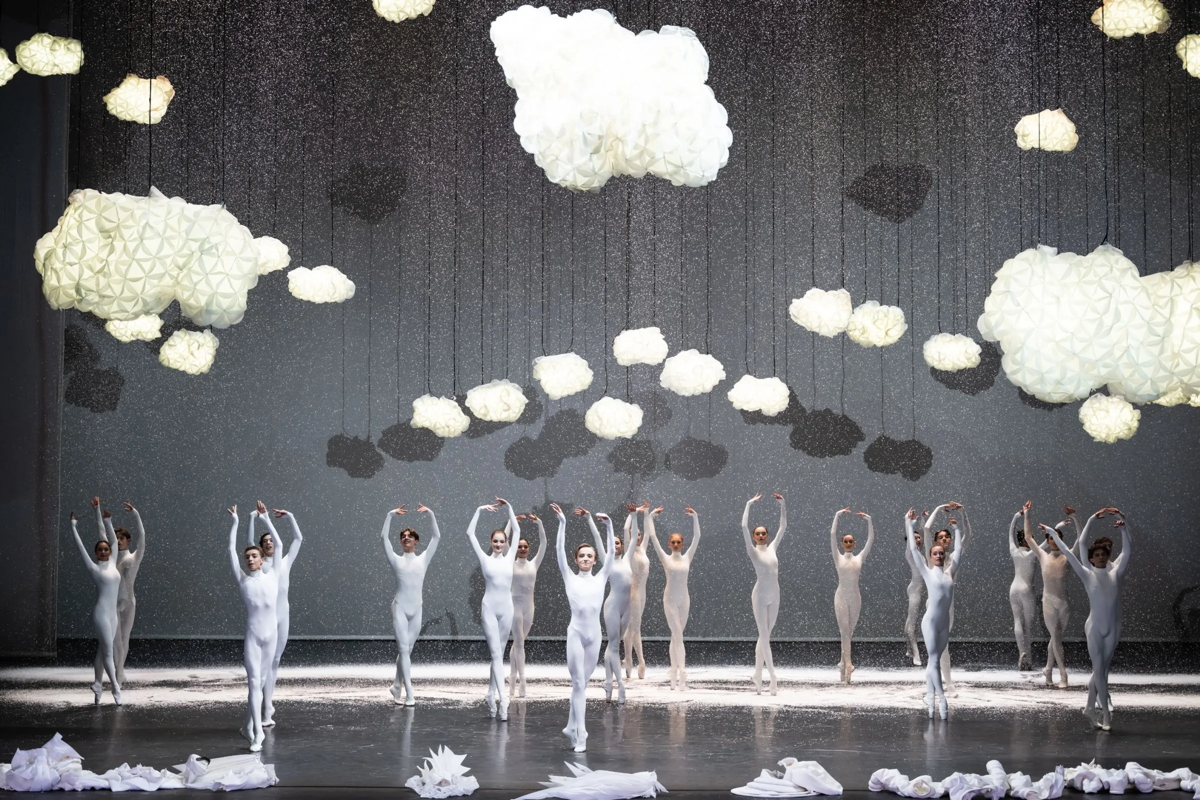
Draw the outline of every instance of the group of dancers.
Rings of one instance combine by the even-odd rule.
[[[575,508],[588,523],[594,541],[577,544],[568,560],[565,513],[556,503],[550,506],[557,518],[556,555],[572,614],[565,645],[572,688],[566,735],[577,753],[586,750],[585,689],[600,659],[602,615],[608,639],[604,657],[606,699],[623,703],[636,658],[639,679],[646,675],[640,631],[650,564],[646,546],[652,542],[666,576],[662,607],[671,633],[668,676],[671,690],[687,689],[686,654],[683,637],[691,607],[687,579],[702,534],[697,512],[687,506],[693,529],[690,546],[681,533],[671,533],[663,549],[654,522],[664,508],[629,504],[620,537],[608,515]],[[1098,728],[1110,729],[1112,709],[1107,686],[1108,668],[1120,634],[1120,588],[1130,554],[1129,527],[1119,509],[1101,508],[1079,532],[1073,508],[1055,528],[1039,524],[1046,541],[1034,543],[1027,502],[1014,516],[1007,535],[1015,572],[1010,592],[1020,669],[1031,668],[1029,642],[1034,622],[1033,563],[1040,564],[1043,580],[1043,612],[1050,639],[1045,676],[1050,685],[1053,663],[1059,666],[1061,688],[1067,685],[1061,640],[1069,617],[1066,588],[1066,564],[1082,579],[1092,608],[1085,627],[1093,668],[1085,713]],[[494,503],[478,506],[466,530],[486,582],[480,615],[491,658],[486,702],[491,715],[506,721],[511,695],[526,696],[524,643],[533,623],[535,579],[547,548],[544,523],[535,513],[517,515],[509,502],[497,497]],[[265,728],[274,725],[273,689],[289,629],[288,578],[303,539],[294,514],[277,508],[273,516],[290,520],[294,540],[287,554],[263,502],[251,514],[248,545],[238,554],[238,507],[230,507],[229,557],[247,613],[244,658],[249,690],[247,719],[242,731],[254,751],[261,750]],[[920,627],[927,651],[925,702],[929,716],[947,717],[950,664],[947,643],[953,626],[954,590],[970,529],[969,516],[961,503],[948,502],[920,516],[911,508],[905,516],[906,558],[912,571],[905,629],[909,657],[920,666],[915,630],[923,593],[928,595]],[[93,690],[99,704],[106,672],[117,704],[135,605],[133,584],[145,552],[145,530],[134,506],[124,503],[136,519],[137,539],[132,550],[130,533],[113,527],[110,516],[93,497],[100,537],[93,562],[79,535],[74,512],[70,518],[76,542],[99,591],[93,616],[98,642]],[[389,537],[393,518],[407,514],[404,505],[387,512],[380,536],[398,585],[391,607],[398,653],[391,695],[397,704],[415,705],[411,676],[411,652],[421,629],[424,577],[442,536],[433,510],[422,504],[416,510],[429,516],[432,536],[420,554],[420,534],[411,527],[400,532],[398,554]],[[785,498],[776,492],[780,518],[773,538],[767,526],[750,526],[751,511],[761,494],[747,500],[741,522],[746,548],[757,575],[751,597],[758,634],[752,682],[760,694],[766,669],[770,694],[778,692],[770,641],[780,606],[778,548],[788,525]],[[838,582],[833,602],[841,639],[839,674],[849,684],[854,670],[850,647],[861,609],[860,574],[874,541],[873,519],[867,513],[844,508],[835,514],[829,535]],[[1112,516],[1122,535],[1122,553],[1114,560],[1110,538],[1088,539],[1093,522]],[[503,510],[509,515],[505,526],[491,531],[486,550],[475,535],[481,514]],[[853,534],[838,535],[843,516],[855,512],[867,522],[867,540],[859,552]],[[522,521],[533,522],[540,536],[537,552],[519,532]],[[507,694],[503,670],[504,649],[512,638]],[[1060,537],[1067,526],[1076,527],[1076,542],[1068,548]],[[257,519],[267,528],[255,542]],[[943,512],[948,526],[934,530]]]

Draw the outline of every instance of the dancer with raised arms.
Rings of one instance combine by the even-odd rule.
[[[863,563],[870,552],[873,544],[873,521],[869,515],[861,511],[855,513],[866,520],[868,528],[867,541],[860,553],[854,554],[856,542],[852,534],[845,534],[839,538],[838,531],[841,515],[852,512],[849,507],[836,512],[831,528],[831,551],[838,578],[838,585],[834,599],[835,613],[839,628],[841,641],[841,656],[838,665],[842,683],[849,684],[855,668],[851,659],[851,641],[861,613],[862,602],[859,584]]]
[[[1032,503],[1028,500],[1021,509],[1013,515],[1007,535],[1008,548],[1013,564],[1014,576],[1008,593],[1014,622],[1014,636],[1019,650],[1018,670],[1031,670],[1030,642],[1035,618],[1035,604],[1033,587],[1037,558],[1033,551],[1037,545],[1031,546],[1032,538],[1029,516]],[[1022,527],[1016,528],[1020,521]]]
[[[497,701],[499,705],[499,720],[507,721],[509,701],[504,691],[503,660],[504,651],[511,632],[514,614],[512,587],[517,548],[508,546],[508,536],[503,529],[494,530],[489,538],[490,551],[485,552],[476,538],[475,532],[481,510],[495,511],[502,506],[508,511],[512,532],[519,537],[519,525],[510,503],[497,496],[495,504],[481,506],[477,508],[466,531],[469,540],[476,553],[485,583],[485,590],[481,605],[481,623],[491,658],[490,678],[486,701],[491,716],[497,716]]]
[[[768,529],[764,526],[757,526],[751,531],[749,521],[750,507],[763,496],[759,493],[749,499],[745,505],[741,524],[747,552],[756,572],[756,582],[752,590],[751,599],[758,636],[755,653],[755,664],[753,680],[757,693],[761,694],[763,667],[767,669],[769,677],[769,690],[772,695],[777,694],[777,682],[770,639],[779,612],[780,602],[778,547],[787,528],[786,505],[782,495],[776,492],[773,497],[779,502],[779,520],[775,538],[771,541]]]
[[[514,608],[512,627],[512,646],[510,653],[509,695],[519,692],[520,697],[526,697],[525,652],[525,641],[533,624],[535,610],[534,599],[537,573],[546,553],[546,535],[542,521],[535,513],[517,516],[517,520],[530,519],[535,523],[539,533],[539,550],[530,558],[530,542],[524,538],[518,538],[516,558],[513,566],[512,597]]]
[[[618,704],[625,704],[625,685],[621,670],[620,646],[625,638],[630,616],[630,603],[632,583],[632,563],[631,558],[634,548],[624,545],[629,541],[636,517],[636,511],[630,511],[627,515],[624,527],[624,542],[620,536],[615,539],[614,550],[606,547],[592,516],[587,510],[580,507],[574,512],[585,517],[593,535],[601,562],[608,571],[609,592],[603,607],[604,627],[607,639],[604,655],[606,700],[611,703],[614,678],[618,689]]]
[[[957,548],[949,554],[943,544],[936,544],[931,548],[928,565],[916,548],[915,529],[917,517],[915,509],[910,509],[905,519],[906,535],[913,559],[926,584],[928,595],[928,600],[921,627],[928,655],[926,670],[927,689],[925,702],[929,717],[932,718],[936,702],[941,719],[948,717],[948,705],[942,680],[940,661],[947,645],[950,631],[950,611],[953,600],[954,583],[953,576],[962,552]]]
[[[959,576],[961,559],[970,531],[970,524],[965,509],[960,503],[950,502],[936,507],[925,523],[925,542],[929,550],[926,554],[926,563],[930,565],[932,549],[930,542],[935,546],[940,544],[948,555],[956,554],[952,579],[956,582]],[[960,531],[955,516],[948,514],[948,528],[939,530],[931,536],[931,530],[939,514],[948,509],[952,511],[959,510],[963,512],[965,527]],[[943,686],[948,690],[952,688],[951,671],[951,659],[948,645],[941,651],[940,666]],[[954,624],[954,603],[951,597],[948,620],[948,631],[952,631]],[[945,561],[949,573],[950,558]]]
[[[688,578],[690,569],[701,535],[697,512],[689,506],[685,508],[685,513],[692,518],[694,531],[692,543],[684,553],[684,539],[681,533],[671,533],[668,539],[669,553],[661,547],[655,532],[654,519],[664,508],[658,507],[645,518],[645,527],[664,568],[666,579],[663,596],[664,613],[671,633],[669,649],[670,661],[669,678],[671,689],[686,690],[686,654],[683,637],[690,611],[690,597],[688,589]]]
[[[440,538],[440,531],[434,512],[423,504],[419,504],[417,511],[429,514],[432,530],[431,540],[423,553],[417,554],[416,549],[419,543],[419,534],[409,527],[400,532],[401,554],[396,553],[390,541],[390,525],[395,517],[408,514],[403,504],[387,513],[380,535],[386,556],[397,581],[397,590],[391,604],[392,619],[398,650],[394,682],[389,691],[395,703],[410,706],[415,705],[411,679],[411,652],[421,630],[423,605],[423,583],[429,563],[437,549]]]
[[[248,533],[249,543],[254,545],[255,519],[262,520],[269,532],[259,537],[258,544],[264,555],[263,570],[268,573],[278,570],[278,600],[276,608],[277,624],[277,636],[270,669],[264,688],[263,728],[275,726],[273,699],[278,672],[282,656],[287,644],[290,630],[290,573],[304,538],[292,513],[282,509],[274,509],[275,518],[287,517],[291,525],[294,537],[293,542],[287,553],[276,561],[275,556],[275,547],[283,548],[282,542],[263,503],[259,500],[256,504],[256,512],[252,516]]]
[[[631,541],[636,541],[636,546],[632,545],[631,564],[630,616],[626,630],[624,663],[626,680],[631,678],[635,652],[638,664],[637,670],[639,679],[645,678],[645,662],[643,652],[641,628],[645,605],[650,562],[646,548],[648,544],[644,532],[645,524],[640,531],[635,517],[632,528]],[[631,513],[637,511],[642,513],[643,519],[650,510],[648,502],[637,506],[627,503],[627,510]]]
[[[95,562],[83,542],[78,531],[78,520],[73,510],[69,516],[74,539],[85,566],[97,589],[97,599],[92,611],[92,619],[97,641],[97,650],[94,662],[94,681],[92,688],[95,703],[99,705],[103,690],[103,677],[107,673],[115,705],[121,705],[121,686],[116,674],[114,654],[114,646],[118,633],[118,615],[117,608],[121,579],[113,554],[114,543],[108,540],[99,505],[99,497],[94,497],[91,502],[95,510],[100,539],[94,545]]]
[[[146,536],[143,522],[138,511],[127,501],[123,503],[126,511],[135,515],[137,538],[135,547],[131,550],[131,534],[124,528],[113,528],[111,514],[105,510],[103,517],[109,540],[117,542],[117,553],[116,566],[121,578],[117,602],[118,632],[114,644],[114,657],[116,676],[121,685],[125,683],[124,666],[128,655],[131,632],[136,613],[135,582],[145,551]]]
[[[1032,552],[1040,565],[1043,587],[1042,600],[1043,620],[1049,634],[1046,664],[1042,672],[1047,686],[1053,686],[1053,668],[1056,663],[1059,670],[1058,688],[1068,688],[1068,675],[1065,664],[1063,641],[1070,618],[1070,608],[1066,577],[1068,563],[1052,537],[1046,534],[1043,546],[1033,545]],[[1061,533],[1069,523],[1075,524],[1074,509],[1066,506],[1067,518],[1055,527]],[[1070,551],[1077,555],[1080,536],[1076,525],[1076,537]],[[1031,532],[1027,521],[1026,532]],[[1047,530],[1043,524],[1040,529]]]
[[[910,580],[906,588],[907,602],[907,610],[904,631],[906,642],[906,657],[911,659],[913,666],[921,666],[921,660],[916,637],[917,627],[922,611],[922,602],[925,597],[925,582],[916,564],[915,558],[924,558],[924,548],[922,534],[917,527],[913,526],[912,536],[915,540],[917,547],[915,552],[907,546],[907,533],[904,549],[905,559],[910,568]]]

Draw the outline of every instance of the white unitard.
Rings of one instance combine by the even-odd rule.
[[[278,559],[264,560],[263,572],[277,572],[278,588],[278,599],[276,608],[277,626],[277,637],[270,670],[264,689],[264,707],[263,726],[268,727],[275,725],[274,716],[273,696],[282,655],[287,645],[290,629],[290,605],[289,600],[290,572],[302,543],[303,537],[293,514],[289,512],[285,515],[290,522],[294,536],[293,542],[286,555]],[[277,554],[283,544],[268,514],[258,514],[259,518],[264,522],[273,539]],[[250,544],[254,544],[254,516],[252,515],[249,531]]]
[[[525,642],[534,620],[535,606],[534,598],[537,574],[546,553],[546,535],[541,518],[535,520],[539,535],[539,542],[537,554],[524,558],[517,557],[514,562],[511,593],[513,604],[512,636],[513,642],[510,655],[509,695],[517,692],[521,698],[526,696],[525,655]]]
[[[136,522],[136,538],[133,550],[115,551],[111,557],[116,560],[117,569],[121,576],[120,588],[117,601],[118,633],[114,643],[114,658],[117,680],[123,684],[125,680],[124,667],[129,648],[129,643],[136,610],[136,600],[134,590],[136,578],[145,554],[145,530],[138,510],[132,509]],[[104,521],[109,535],[108,539],[116,544],[118,540],[110,517],[105,517]]]
[[[915,557],[913,550],[908,547],[906,542],[904,550],[906,561],[910,567],[910,580],[906,589],[907,601],[907,612],[904,630],[906,641],[906,656],[911,657],[913,665],[920,666],[921,662],[916,636],[918,621],[920,617],[922,605],[925,595],[925,583],[921,573],[916,564],[916,559],[922,557],[921,551],[917,551]]]
[[[834,604],[841,640],[841,655],[839,666],[842,681],[849,684],[854,668],[851,658],[851,641],[861,613],[862,602],[859,584],[862,566],[873,545],[873,520],[867,515],[868,534],[866,543],[858,554],[844,552],[838,536],[840,517],[846,511],[839,511],[835,515],[831,528],[831,551],[838,578],[838,587],[835,593]]]
[[[605,678],[604,685],[607,699],[611,702],[614,677],[618,688],[618,703],[625,703],[625,685],[621,670],[620,646],[626,635],[630,617],[630,606],[632,583],[632,557],[634,549],[631,538],[636,512],[631,512],[626,518],[624,529],[623,553],[616,557],[611,545],[607,548],[591,515],[586,515],[600,558],[608,572],[609,593],[603,607],[604,626],[607,638],[607,643],[604,654]]]
[[[1042,603],[1043,619],[1049,635],[1046,664],[1043,670],[1043,675],[1047,685],[1053,685],[1053,667],[1057,663],[1060,678],[1058,688],[1068,688],[1068,675],[1065,664],[1063,641],[1070,618],[1070,605],[1066,581],[1067,561],[1061,552],[1048,549],[1052,539],[1047,535],[1044,545],[1033,545],[1033,554],[1040,565],[1043,586]],[[1077,530],[1072,552],[1077,552],[1080,537]],[[1026,531],[1027,541],[1031,541],[1029,527]]]
[[[758,636],[756,644],[753,680],[757,693],[761,693],[763,668],[767,669],[769,677],[769,690],[772,695],[777,694],[777,682],[770,641],[779,611],[780,601],[778,548],[787,527],[786,506],[784,499],[779,499],[779,521],[775,538],[765,545],[755,545],[749,523],[750,508],[757,498],[751,498],[745,505],[742,520],[742,527],[746,549],[756,573],[756,582],[752,590],[751,599]]]
[[[1014,514],[1008,530],[1008,548],[1013,564],[1014,575],[1009,592],[1010,605],[1013,615],[1015,639],[1018,645],[1019,657],[1018,669],[1031,669],[1030,643],[1035,617],[1034,576],[1037,566],[1037,556],[1032,552],[1036,547],[1031,531],[1028,510],[1023,510]],[[1026,547],[1020,547],[1015,539],[1018,520],[1022,522]]]
[[[959,564],[970,530],[969,518],[965,508],[961,507],[957,510],[963,514],[964,528],[961,532],[957,525],[951,524],[949,528],[953,544],[953,553],[958,556],[954,561],[954,568],[951,570],[951,561],[948,556],[943,570],[956,582],[960,574]],[[947,508],[949,504],[942,504],[935,509],[926,522],[924,528],[924,543],[926,564],[930,564],[928,556],[934,544],[933,525],[939,513]],[[951,661],[947,638],[947,645],[942,651],[940,659],[942,682],[946,688],[951,687]],[[948,618],[948,631],[952,631],[955,619],[953,596],[951,596]]]
[[[600,614],[603,603],[605,585],[609,578],[615,558],[606,560],[597,574],[573,572],[565,551],[566,518],[560,513],[556,545],[557,557],[571,611],[571,621],[567,630],[566,657],[572,684],[569,719],[563,732],[571,741],[575,752],[585,752],[587,734],[585,725],[586,685],[597,665],[601,639]],[[604,517],[607,534],[607,552],[613,552],[616,543],[611,519]]]
[[[428,510],[433,534],[424,553],[396,553],[389,539],[391,522],[397,515],[393,509],[386,515],[381,532],[381,538],[386,556],[397,580],[397,590],[391,604],[392,619],[398,648],[395,677],[390,692],[395,702],[410,706],[415,705],[411,679],[411,651],[420,633],[422,622],[423,598],[423,583],[429,563],[437,549],[440,538],[440,531],[434,512]],[[401,699],[402,691],[405,699]]]
[[[477,508],[467,529],[467,536],[476,553],[485,583],[485,590],[481,606],[481,621],[491,658],[490,680],[486,698],[490,711],[495,714],[497,697],[500,705],[500,719],[507,720],[508,699],[504,693],[503,656],[511,631],[514,614],[512,587],[517,548],[511,538],[506,552],[502,554],[484,551],[476,538],[475,531],[480,512],[491,507],[486,505]],[[510,503],[504,503],[510,518],[513,535],[519,537],[519,526]]]
[[[97,652],[94,661],[94,682],[92,687],[96,703],[100,702],[104,674],[108,675],[115,704],[121,705],[121,687],[116,675],[114,656],[114,645],[118,632],[118,622],[117,605],[121,578],[115,560],[117,551],[115,537],[110,543],[110,557],[108,561],[95,561],[79,536],[76,519],[71,519],[71,525],[74,538],[85,565],[97,589],[97,600],[93,609],[92,618],[97,640]],[[98,505],[95,511],[101,540],[108,541]]]
[[[647,551],[648,543],[644,535],[638,533],[636,519],[632,527],[629,541],[625,547],[632,549],[631,562],[632,580],[630,594],[630,613],[629,622],[626,629],[624,665],[626,679],[631,677],[635,652],[637,657],[639,679],[645,677],[645,662],[643,654],[641,628],[647,593],[647,585],[650,563]],[[643,511],[643,517],[649,512]]]
[[[701,534],[698,515],[692,514],[694,533],[692,542],[684,553],[675,553],[664,550],[658,540],[655,532],[654,513],[645,516],[646,537],[651,540],[663,566],[666,580],[663,596],[664,613],[671,633],[669,650],[670,658],[669,678],[672,689],[686,690],[686,654],[683,637],[690,611],[690,597],[688,589],[688,579],[690,568]]]
[[[954,550],[946,559],[945,566],[941,569],[926,563],[916,548],[912,520],[905,516],[907,543],[914,557],[913,561],[917,566],[927,587],[928,601],[921,625],[922,633],[928,655],[926,670],[927,693],[925,698],[929,716],[933,715],[934,702],[938,704],[940,716],[945,719],[949,710],[938,663],[947,646],[950,630],[950,613],[953,601],[954,583],[953,577],[961,552],[957,543]]]
[[[274,554],[271,559],[274,568],[269,574],[262,569],[244,573],[237,548],[238,517],[233,513],[229,539],[229,552],[230,562],[247,614],[244,644],[244,666],[247,674],[249,720],[241,732],[251,743],[250,751],[261,751],[264,738],[262,714],[264,691],[271,672],[278,633],[277,605],[282,543],[275,539]],[[250,528],[254,526],[256,511],[251,513]]]

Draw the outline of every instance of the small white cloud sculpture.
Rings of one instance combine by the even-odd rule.
[[[701,354],[695,349],[689,349],[678,353],[666,359],[660,377],[660,386],[683,396],[693,396],[709,392],[727,376],[720,361],[709,354]]]
[[[465,403],[473,415],[482,420],[492,422],[513,422],[520,418],[528,401],[521,387],[517,384],[504,379],[497,379],[485,384],[474,387],[467,392]]]
[[[1054,152],[1068,152],[1074,150],[1078,143],[1078,136],[1074,124],[1061,109],[1047,109],[1040,112],[1023,116],[1014,128],[1016,134],[1018,147],[1023,150],[1038,149]]]
[[[45,76],[65,74],[77,74],[84,60],[84,55],[81,42],[77,39],[55,36],[45,33],[37,33],[29,39],[18,44],[16,48],[16,60],[22,69],[34,75]]]
[[[126,75],[122,82],[103,97],[109,113],[121,120],[144,124],[157,124],[162,120],[175,93],[174,87],[166,77],[161,75],[152,79],[140,77],[131,73]]]
[[[843,289],[826,291],[815,287],[809,289],[802,298],[794,298],[789,307],[789,315],[793,322],[821,336],[832,337],[845,332],[853,311],[851,296],[847,290]]]
[[[975,368],[981,363],[981,346],[969,337],[957,334],[939,333],[927,339],[922,348],[924,360],[931,368],[943,371],[956,371]]]
[[[556,400],[582,391],[590,386],[593,378],[593,372],[584,359],[573,352],[538,357],[533,360],[533,376],[539,383],[550,399]]]
[[[659,32],[643,31],[638,35],[620,26],[607,10],[582,10],[563,19],[546,8],[524,5],[499,16],[491,25],[491,38],[508,83],[517,93],[514,127],[525,150],[531,153],[550,181],[573,190],[596,191],[616,174],[639,178],[649,173],[677,185],[702,186],[711,182],[727,161],[732,137],[725,110],[707,84],[709,57],[693,30],[665,25]]]
[[[667,342],[658,327],[642,328],[624,330],[615,337],[613,345],[613,353],[620,366],[630,366],[636,364],[656,365],[662,363],[669,351]]]
[[[789,390],[786,384],[777,377],[759,378],[746,374],[736,382],[726,395],[735,409],[751,412],[760,412],[766,416],[776,416],[787,408],[789,401]]]
[[[1176,52],[1182,62],[1183,68],[1193,77],[1200,78],[1200,34],[1190,34],[1181,38],[1176,46]],[[0,70],[0,79],[3,74]]]
[[[412,400],[413,415],[410,423],[413,428],[426,428],[442,438],[454,438],[465,432],[470,424],[470,420],[453,397],[439,397],[427,394]]]
[[[853,341],[863,347],[882,347],[891,345],[898,341],[907,329],[904,312],[898,306],[882,305],[875,301],[866,301],[854,309],[847,326],[847,335]]]
[[[147,315],[130,320],[109,320],[105,326],[107,332],[119,341],[127,343],[135,340],[144,341],[151,341],[160,338],[163,321],[158,315]]]
[[[1097,442],[1113,443],[1118,440],[1131,438],[1138,429],[1141,413],[1124,398],[1095,394],[1081,405],[1078,415],[1085,431]]]
[[[1092,13],[1091,21],[1110,38],[1124,38],[1138,34],[1147,35],[1154,33],[1163,33],[1170,27],[1170,17],[1164,5],[1158,0],[1104,0],[1103,4]]]
[[[430,14],[435,4],[435,0],[373,0],[373,8],[379,16],[391,22],[399,22]]]
[[[419,774],[411,777],[404,785],[417,792],[421,798],[443,798],[470,795],[479,787],[477,779],[466,774],[470,769],[463,765],[466,755],[457,755],[443,745],[435,752],[430,749],[430,756],[425,758]]]
[[[551,775],[542,785],[549,788],[521,796],[515,800],[547,800],[551,798],[562,798],[566,800],[622,800],[628,798],[656,797],[658,792],[666,793],[667,789],[657,781],[656,773],[652,771],[629,773],[605,770],[592,770],[578,763],[568,763],[565,764],[572,773],[572,777]]]
[[[290,265],[290,255],[288,246],[281,241],[271,236],[263,236],[253,239],[258,253],[258,264],[257,271],[260,276],[284,269]]]
[[[322,265],[311,269],[299,267],[288,271],[289,292],[299,300],[315,303],[340,303],[352,298],[355,293],[356,286],[346,275],[336,268],[328,265]]]
[[[585,427],[597,436],[604,439],[630,438],[636,434],[643,420],[643,410],[637,405],[616,398],[605,396],[594,402],[585,415]]]
[[[159,362],[164,366],[182,371],[191,375],[207,373],[214,361],[219,342],[216,336],[210,331],[194,331],[183,329],[174,332],[163,345],[159,352]]]
[[[1166,407],[1174,407],[1185,403],[1192,407],[1200,407],[1200,393],[1186,394],[1181,387],[1176,387],[1162,396],[1152,401],[1156,404]]]
[[[0,47],[0,86],[4,85],[10,80],[20,71],[20,67],[10,60],[6,50]]]

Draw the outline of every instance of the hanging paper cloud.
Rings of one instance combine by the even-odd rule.
[[[121,120],[144,124],[158,124],[167,111],[169,103],[175,95],[175,91],[170,81],[161,75],[153,79],[142,78],[130,72],[120,84],[103,97],[109,113]]]
[[[584,10],[563,19],[546,9],[526,5],[501,15],[491,25],[491,37],[508,83],[518,93],[514,126],[523,148],[533,156],[550,181],[573,190],[596,191],[616,174],[639,178],[649,173],[678,185],[702,186],[711,182],[727,161],[732,137],[725,110],[706,83],[709,63],[705,49],[691,30],[673,25],[635,35],[619,25],[607,10]]]
[[[404,785],[417,792],[421,798],[443,798],[469,795],[479,788],[477,778],[465,774],[471,770],[463,765],[466,755],[458,755],[443,745],[436,752],[430,749],[430,756],[425,758],[419,774],[411,777]]]
[[[1152,274],[1141,279],[1156,307],[1164,309],[1168,319],[1168,332],[1162,357],[1173,378],[1173,384],[1165,394],[1178,393],[1190,395],[1200,392],[1200,263],[1186,262],[1172,271]]]
[[[38,33],[16,46],[16,60],[22,69],[34,75],[45,76],[65,74],[77,74],[84,60],[82,44],[79,40],[65,37],[58,37],[45,33]]]
[[[397,22],[430,14],[436,0],[373,0],[373,6],[376,13],[381,17],[391,22]]]
[[[1200,78],[1200,34],[1190,34],[1181,38],[1176,46],[1176,52],[1182,62],[1184,68],[1191,76]],[[3,85],[3,65],[0,61],[0,85]]]
[[[4,85],[10,80],[20,71],[20,67],[11,61],[8,56],[7,52],[4,48],[0,48],[0,86]]]
[[[790,395],[787,385],[777,377],[761,379],[746,373],[726,394],[732,405],[741,411],[760,412],[766,416],[773,417],[779,414],[788,407]]]
[[[931,368],[944,371],[955,371],[969,369],[979,366],[982,352],[980,345],[969,337],[955,334],[940,333],[931,337],[924,344],[922,349],[924,360]]]
[[[1017,139],[1017,144],[1022,150],[1039,149],[1056,152],[1068,152],[1074,150],[1078,142],[1075,125],[1061,109],[1051,110],[1047,109],[1035,114],[1030,114],[1022,117],[1014,128]]]
[[[1094,12],[1090,20],[1110,38],[1123,38],[1137,34],[1148,35],[1154,33],[1163,33],[1170,27],[1170,17],[1164,5],[1157,0],[1106,0]]]
[[[105,329],[115,338],[122,342],[141,341],[152,341],[160,338],[163,321],[158,315],[147,315],[130,320],[109,320],[105,325]]]
[[[260,276],[284,269],[290,264],[289,247],[281,241],[271,236],[262,236],[254,239],[258,254],[258,264],[257,271]]]
[[[470,419],[452,397],[438,397],[427,394],[413,400],[412,405],[413,412],[411,427],[428,429],[442,438],[454,438],[465,432],[470,424]]]
[[[523,389],[519,385],[507,380],[497,379],[470,389],[467,393],[465,403],[474,416],[483,421],[508,423],[517,421],[524,412],[527,402]]]
[[[815,287],[808,290],[802,298],[793,299],[789,308],[789,316],[797,324],[821,336],[832,337],[845,332],[853,311],[852,299],[848,291],[844,289],[826,291]]]
[[[846,333],[851,340],[864,347],[882,347],[891,345],[898,341],[907,329],[904,312],[898,306],[882,305],[875,301],[867,301],[854,309],[847,326]]]
[[[550,399],[556,400],[582,391],[592,384],[593,372],[584,359],[572,352],[535,358],[533,362],[533,376],[539,383]]]
[[[1170,391],[1153,401],[1155,404],[1166,407],[1174,407],[1185,403],[1193,407],[1200,407],[1200,393],[1187,394],[1180,388],[1176,387]]]
[[[692,396],[709,392],[721,381],[725,379],[726,374],[722,364],[712,355],[699,353],[696,349],[688,349],[666,359],[660,378],[660,386],[683,396]]]
[[[182,371],[191,375],[207,373],[214,361],[219,342],[216,336],[210,331],[177,330],[165,342],[159,352],[159,362],[164,366]]]
[[[355,293],[356,286],[346,275],[336,268],[328,265],[322,265],[311,269],[300,267],[288,271],[289,292],[300,300],[316,303],[340,303],[352,298]]]
[[[1129,439],[1135,434],[1139,425],[1141,413],[1124,398],[1095,394],[1081,405],[1078,415],[1085,431],[1097,442],[1113,443],[1120,439]]]
[[[639,406],[616,398],[606,396],[593,403],[586,413],[585,422],[587,429],[597,436],[604,439],[631,438],[636,434],[642,424],[643,412]]]
[[[658,365],[666,358],[669,349],[666,341],[658,327],[649,327],[622,331],[614,338],[613,353],[620,366],[630,366],[636,364]]]

